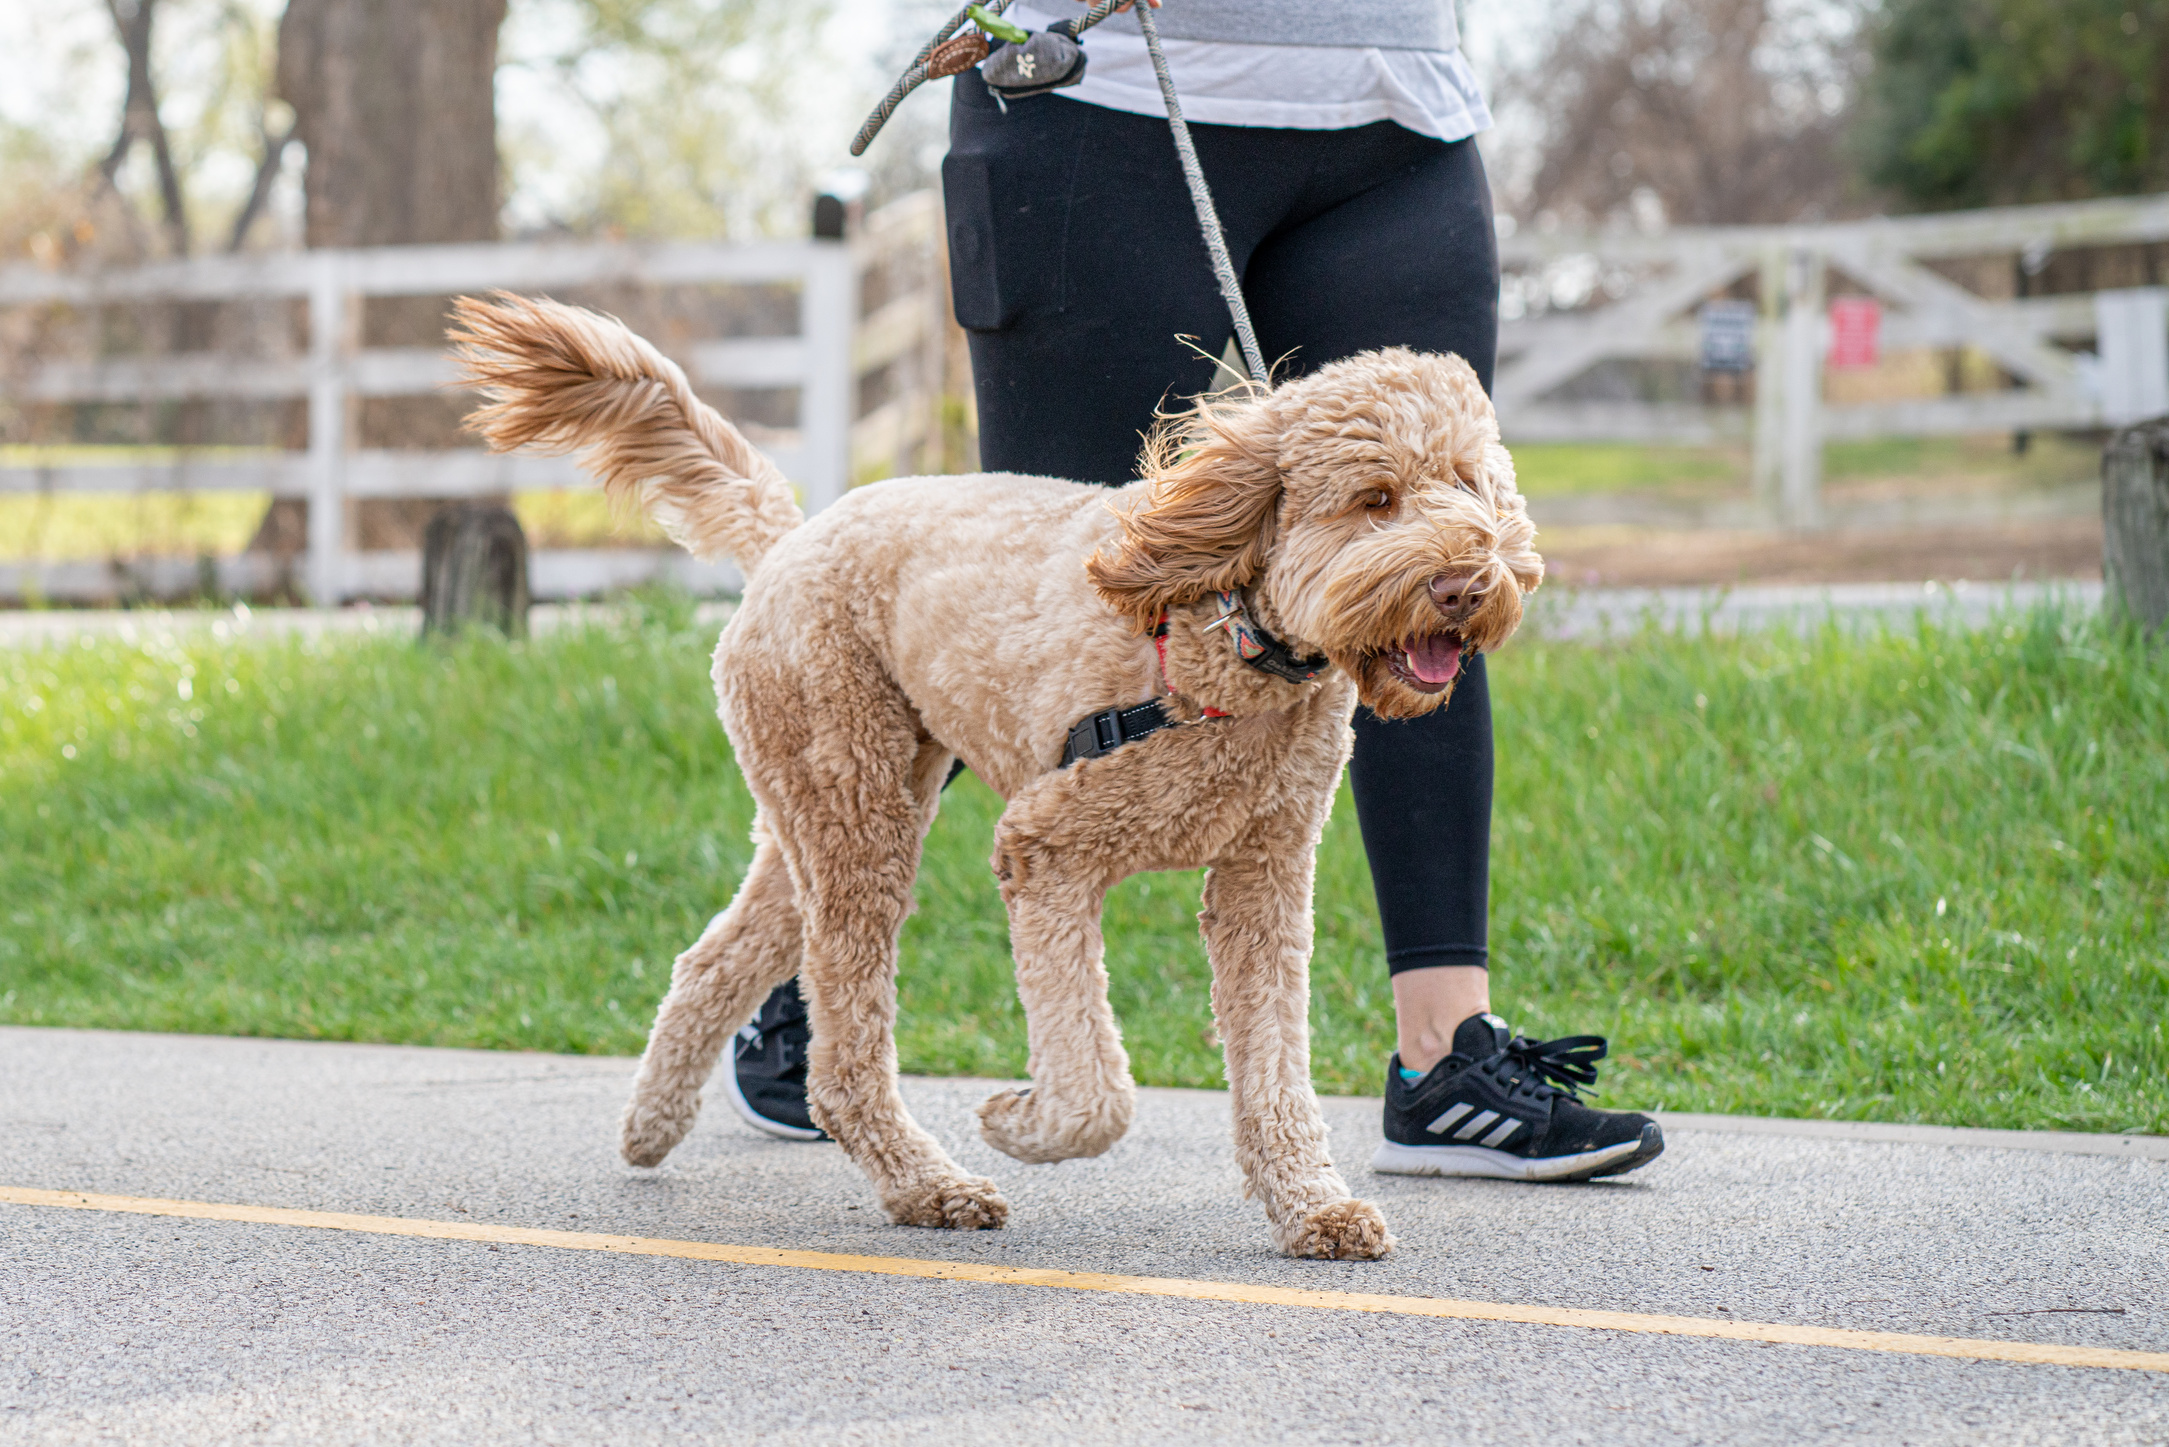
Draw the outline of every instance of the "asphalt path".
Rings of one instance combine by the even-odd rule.
[[[2083,1355],[2169,1348],[2169,1142],[1671,1118],[1667,1156],[1624,1181],[1560,1187],[1371,1176],[1376,1102],[1328,1100],[1336,1156],[1354,1186],[1385,1208],[1402,1246],[1384,1263],[1292,1263],[1270,1253],[1259,1208],[1240,1199],[1218,1092],[1144,1091],[1132,1135],[1103,1159],[1028,1168],[991,1152],[969,1128],[988,1082],[907,1080],[911,1107],[966,1165],[998,1178],[1013,1206],[1008,1230],[957,1235],[890,1226],[839,1150],[756,1137],[719,1101],[661,1170],[622,1166],[612,1142],[632,1063],[619,1059],[0,1028],[0,1187],[441,1222],[483,1238],[527,1227],[569,1234],[545,1244],[0,1203],[0,1443],[600,1442],[1475,1441],[1490,1443],[2169,1442],[2169,1374],[1517,1322],[1379,1314],[1264,1301],[1015,1284],[1016,1267],[1214,1283],[1223,1294],[1354,1293],[2068,1346]],[[622,1236],[941,1263],[987,1281],[619,1253],[578,1243]]]

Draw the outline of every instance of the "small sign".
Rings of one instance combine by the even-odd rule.
[[[1879,360],[1880,301],[1872,297],[1853,296],[1834,299],[1829,306],[1831,342],[1827,360],[1831,368],[1851,369],[1875,367]]]
[[[1746,301],[1730,299],[1707,302],[1699,311],[1702,368],[1709,373],[1745,373],[1752,370],[1755,362],[1755,336],[1757,310],[1754,304]]]

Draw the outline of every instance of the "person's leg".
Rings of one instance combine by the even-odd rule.
[[[1252,258],[1245,281],[1264,348],[1297,373],[1370,348],[1397,345],[1464,356],[1488,389],[1496,351],[1497,259],[1488,183],[1474,142],[1440,143],[1385,124],[1347,133],[1348,175],[1372,184],[1343,197],[1322,177],[1298,222],[1266,240]],[[1487,958],[1488,850],[1492,783],[1492,736],[1486,672],[1480,658],[1458,682],[1449,707],[1419,719],[1389,723],[1359,709],[1350,779],[1374,880],[1393,983],[1402,1065],[1422,1072],[1449,1053],[1457,1024],[1489,1009]]]
[[[1604,1043],[1591,1036],[1544,1043],[1517,1041],[1489,1010],[1487,940],[1489,829],[1493,767],[1487,671],[1481,658],[1466,669],[1447,707],[1419,719],[1388,722],[1359,709],[1350,777],[1374,880],[1397,1007],[1400,1048],[1388,1067],[1383,1141],[1372,1168],[1399,1173],[1498,1176],[1534,1180],[1576,1180],[1633,1170],[1662,1151],[1661,1130],[1644,1116],[1583,1107],[1570,1085],[1591,1080]],[[1321,170],[1293,223],[1264,240],[1249,263],[1245,281],[1263,346],[1299,372],[1371,348],[1399,345],[1464,356],[1488,390],[1495,355],[1497,264],[1488,186],[1473,142],[1438,143],[1385,125],[1346,133],[1343,165]],[[1379,177],[1351,194],[1345,185],[1367,171]]]
[[[988,471],[1030,473],[1118,485],[1134,478],[1141,445],[1160,407],[1210,386],[1216,355],[1232,328],[1217,293],[1164,122],[1046,95],[998,108],[974,71],[956,78],[943,180],[957,318],[969,333],[982,465]]]
[[[1458,680],[1448,708],[1420,719],[1388,723],[1361,709],[1349,776],[1379,904],[1396,1010],[1399,1053],[1403,1068],[1426,1072],[1449,1052],[1459,1022],[1490,1010],[1487,941],[1489,829],[1493,786],[1493,738],[1486,661],[1478,656]]]

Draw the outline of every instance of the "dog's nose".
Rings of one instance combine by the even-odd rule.
[[[1480,579],[1477,575],[1441,573],[1429,580],[1428,589],[1434,604],[1445,617],[1457,623],[1466,619],[1481,606],[1484,596]]]

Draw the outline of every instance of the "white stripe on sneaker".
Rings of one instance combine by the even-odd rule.
[[[1455,1132],[1455,1139],[1467,1141],[1500,1119],[1500,1113],[1496,1111],[1486,1110]]]
[[[1514,1135],[1525,1122],[1515,1118],[1507,1118],[1500,1126],[1483,1138],[1480,1144],[1488,1148],[1497,1148]]]
[[[1526,1158],[1472,1144],[1417,1146],[1382,1140],[1371,1162],[1371,1170],[1382,1173],[1447,1177],[1479,1177],[1533,1181],[1586,1179],[1636,1154],[1643,1147],[1640,1141],[1627,1141],[1593,1151],[1560,1157]]]
[[[1444,1132],[1475,1108],[1464,1102],[1456,1104],[1436,1119],[1426,1128],[1428,1133],[1439,1134]]]

